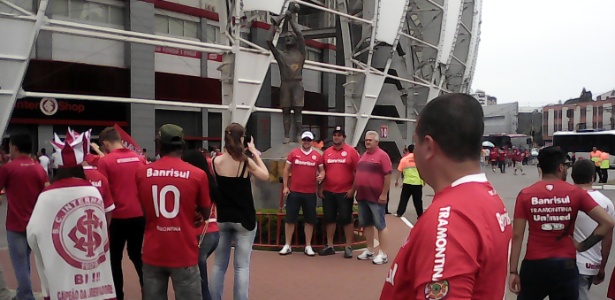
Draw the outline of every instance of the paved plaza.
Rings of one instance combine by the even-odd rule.
[[[357,261],[356,256],[361,252],[355,251],[355,259],[343,259],[341,252],[334,256],[320,257],[308,257],[299,252],[283,258],[273,251],[254,251],[252,257],[250,299],[374,299],[378,298],[390,265],[375,266],[368,261]],[[535,182],[538,178],[535,166],[527,166],[526,176],[514,176],[511,169],[504,174],[494,173],[489,169],[486,174],[504,201],[512,217],[515,199],[520,189]],[[388,214],[387,220],[390,230],[392,244],[390,248],[395,251],[388,252],[391,261],[410,230],[408,226],[398,218]],[[14,291],[16,284],[6,246],[6,235],[5,226],[0,227],[0,262],[9,286]],[[125,257],[124,264],[126,287],[126,300],[141,299],[136,274],[129,260]],[[612,250],[605,283],[591,288],[591,299],[606,299],[606,292],[615,260],[614,250]],[[233,272],[230,266],[225,287],[225,299],[232,299],[232,288]],[[392,187],[390,211],[395,211],[401,189]],[[433,191],[427,186],[424,190],[424,206],[427,207],[432,201]],[[416,220],[416,215],[412,206],[408,204],[408,211],[404,216],[413,224]],[[32,259],[34,288],[40,292],[40,285]],[[6,212],[6,204],[2,204],[0,211],[0,221],[4,224]],[[604,194],[615,200],[615,190],[604,190]],[[615,178],[615,171],[610,170],[609,178]],[[516,299],[510,292],[506,299]],[[213,261],[213,256],[210,260],[210,268]],[[171,294],[170,299],[174,298]]]

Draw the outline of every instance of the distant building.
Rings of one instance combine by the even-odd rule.
[[[543,144],[542,140],[542,123],[543,125],[542,116],[542,107],[519,107],[518,111],[517,122],[517,133],[521,134],[525,134],[532,137],[534,143],[541,145]]]
[[[497,103],[497,98],[494,96],[487,95],[483,90],[476,90],[475,92],[471,94],[471,95],[479,101],[483,106],[490,105],[496,105]]]
[[[615,98],[615,89],[612,90],[607,92],[606,92],[597,96],[596,99],[597,100],[599,101],[604,100]]]
[[[505,133],[509,134],[513,133],[517,133],[517,126],[518,122],[517,117],[519,108],[517,102],[503,104],[487,105],[483,106],[484,120],[485,127],[484,132],[485,135],[492,134],[500,134]]]
[[[562,104],[543,106],[542,131],[543,139],[547,142],[552,141],[553,133],[557,131],[571,131],[585,129],[615,129],[615,121],[612,109],[615,104],[615,97],[605,100],[596,101],[591,99],[591,92],[586,92],[584,88],[581,97],[567,100]]]

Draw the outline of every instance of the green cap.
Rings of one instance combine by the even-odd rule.
[[[160,127],[158,131],[157,137],[159,141],[163,144],[172,145],[184,145],[184,137],[183,128],[173,124],[165,124]]]

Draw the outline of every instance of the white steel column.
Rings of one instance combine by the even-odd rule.
[[[463,79],[464,83],[462,87],[461,92],[465,93],[469,93],[474,73],[480,41],[480,30],[482,15],[482,0],[474,0],[474,17],[472,21],[472,29],[467,60],[465,63],[466,66]]]
[[[372,33],[370,41],[369,52],[367,63],[365,67],[365,78],[362,95],[353,137],[350,141],[350,146],[356,146],[360,140],[367,125],[382,89],[392,61],[392,57],[400,37],[400,33],[404,25],[406,14],[409,4],[409,0],[375,0],[376,9],[372,23]],[[383,72],[376,72],[372,67],[372,60],[376,41],[386,43],[391,46],[391,52]]]
[[[30,55],[41,28],[46,21],[45,13],[48,5],[48,0],[41,0],[35,21],[29,20],[24,20],[10,16],[0,15],[0,58],[0,133],[4,134],[8,125],[10,117],[27,70],[30,59]]]
[[[433,77],[427,101],[429,101],[439,96],[442,91],[443,86],[446,81],[446,73],[449,63],[452,58],[452,54],[455,44],[463,6],[463,0],[447,0],[444,6],[443,13],[444,13],[441,30],[438,54],[435,64],[436,71]]]

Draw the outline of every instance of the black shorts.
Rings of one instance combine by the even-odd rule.
[[[324,219],[326,224],[336,223],[336,221],[341,225],[347,225],[352,223],[352,216],[353,198],[346,198],[346,193],[335,193],[324,191],[323,207],[324,213]]]
[[[575,259],[543,259],[541,260],[524,260],[520,270],[521,290],[518,296],[517,300],[545,299],[548,295],[550,300],[574,300],[578,299],[579,291],[579,274]]]
[[[290,192],[287,197],[286,204],[286,223],[297,223],[299,217],[299,213],[300,209],[301,209],[305,223],[312,224],[316,224],[317,217],[316,214],[316,194],[310,194],[294,192]]]

